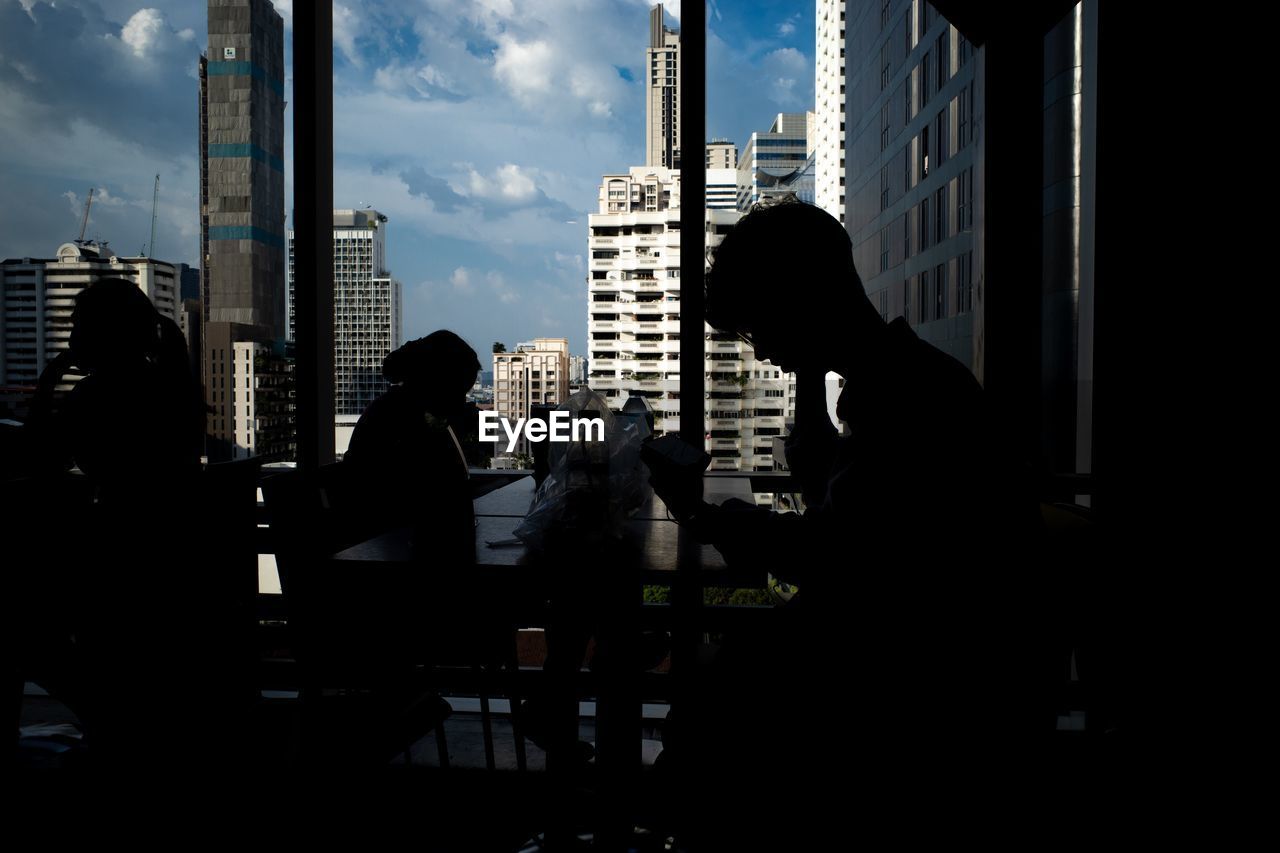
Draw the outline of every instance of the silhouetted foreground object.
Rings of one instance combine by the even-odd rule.
[[[416,566],[410,572],[386,571],[375,577],[354,577],[330,560],[332,554],[372,536],[363,510],[364,486],[348,462],[337,462],[312,471],[297,469],[265,477],[262,486],[287,613],[289,646],[297,662],[300,682],[301,722],[295,758],[301,766],[334,769],[381,766],[439,724],[451,709],[429,686],[420,667],[432,654],[434,625],[428,606],[439,597],[428,568]]]
[[[480,367],[476,353],[454,333],[442,330],[408,343],[386,357],[382,371],[394,387],[370,404],[355,427],[345,459],[363,484],[366,511],[373,526],[383,531],[406,526],[414,527],[415,545],[426,561],[443,565],[469,564],[474,561],[474,515],[468,483],[467,462],[452,424],[471,424],[465,395],[473,386]]]
[[[1009,784],[1011,759],[1053,730],[1053,712],[1043,704],[1049,665],[1041,632],[1048,630],[1037,501],[1029,481],[1004,454],[979,384],[963,365],[919,339],[903,318],[886,324],[864,294],[844,227],[819,208],[781,203],[746,215],[720,245],[707,283],[707,322],[753,343],[757,356],[798,375],[803,393],[821,388],[827,370],[847,380],[837,411],[852,433],[838,438],[822,407],[802,394],[787,456],[812,505],[803,515],[773,513],[744,504],[726,508],[682,501],[680,484],[655,480],[655,488],[698,537],[717,546],[731,563],[753,563],[800,588],[770,636],[728,637],[711,672],[699,680],[695,701],[674,710],[664,739],[676,782],[723,804],[753,800],[799,810],[775,824],[786,841],[842,825],[845,796],[871,789],[928,805],[940,797],[984,796],[992,769]],[[693,821],[708,850],[736,828]],[[747,834],[770,828],[743,824]]]
[[[103,279],[77,297],[69,350],[53,360],[41,377],[29,424],[33,500],[41,501],[62,532],[33,520],[38,544],[25,570],[40,573],[43,588],[24,604],[54,627],[24,661],[29,676],[45,684],[81,716],[94,765],[137,768],[176,760],[225,760],[251,686],[242,680],[247,650],[242,642],[251,598],[249,568],[239,586],[223,583],[237,567],[229,564],[233,541],[248,542],[219,523],[238,499],[251,526],[254,473],[202,483],[200,462],[205,416],[198,384],[190,374],[181,333],[170,319],[161,316],[135,284],[121,279]],[[75,372],[83,374],[63,398],[55,388]],[[137,690],[147,690],[148,710],[140,713]],[[63,472],[74,463],[85,476],[69,479]],[[212,545],[198,534],[217,529],[219,541]],[[201,736],[183,739],[178,725]],[[220,506],[205,498],[217,491]],[[194,534],[187,519],[200,521]]]
[[[271,514],[283,589],[289,609],[290,636],[303,678],[302,762],[324,766],[381,765],[434,727],[440,737],[440,723],[451,709],[433,690],[421,666],[435,659],[448,632],[430,605],[441,603],[441,587],[473,566],[475,527],[466,460],[451,424],[467,421],[465,394],[473,385],[480,366],[475,352],[455,334],[443,330],[406,344],[386,357],[382,370],[394,387],[369,405],[355,428],[345,460],[313,472],[298,471],[268,479],[263,488]],[[402,527],[412,528],[416,570],[355,583],[328,559],[339,550],[375,535]],[[442,763],[447,763],[445,744],[439,739]]]

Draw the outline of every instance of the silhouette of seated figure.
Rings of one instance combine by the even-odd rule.
[[[799,588],[793,600],[775,613],[774,631],[727,636],[712,670],[697,681],[694,700],[673,709],[664,740],[673,778],[697,785],[699,807],[710,813],[704,793],[764,797],[788,808],[807,797],[810,808],[842,816],[844,790],[829,779],[830,769],[891,791],[955,771],[954,756],[990,758],[1010,739],[1029,735],[1045,722],[1035,705],[1040,673],[1032,654],[1040,581],[1034,546],[1040,525],[1034,492],[1006,454],[980,386],[966,366],[920,339],[903,317],[886,322],[868,299],[852,261],[851,240],[840,223],[818,208],[793,202],[757,208],[741,219],[718,248],[707,282],[706,320],[716,329],[738,334],[755,348],[755,356],[797,376],[797,418],[786,455],[807,501],[805,513],[774,513],[745,503],[720,507],[704,504],[671,472],[653,471],[653,486],[685,527],[720,550],[731,564],[756,566]],[[828,370],[846,379],[836,410],[849,432],[838,436],[821,397]],[[806,825],[797,813],[795,823],[781,819],[784,836]]]
[[[75,642],[61,645],[49,635],[33,666],[40,678],[81,716],[95,760],[106,763],[142,760],[141,727],[156,723],[136,707],[132,686],[141,676],[158,692],[158,703],[183,703],[184,713],[193,716],[194,680],[183,675],[200,664],[181,659],[192,651],[185,635],[198,622],[189,608],[198,596],[194,533],[183,513],[189,511],[198,532],[198,478],[206,417],[198,384],[190,374],[185,343],[175,323],[159,313],[135,283],[120,279],[102,279],[78,294],[68,349],[54,358],[42,374],[26,427],[35,490],[68,500],[56,510],[62,535],[41,544],[47,555],[39,562],[50,581],[32,607],[55,620]],[[83,472],[93,493],[92,501],[72,503],[73,486],[41,476],[62,474],[73,465]],[[59,396],[58,385],[74,380],[72,390]]]
[[[383,373],[393,386],[368,406],[355,427],[344,461],[352,468],[361,492],[365,522],[373,530],[383,531],[411,526],[415,554],[426,562],[451,568],[473,564],[475,532],[467,463],[454,427],[469,423],[466,394],[474,384],[480,365],[475,351],[453,332],[442,330],[410,342],[389,354],[383,362]]]

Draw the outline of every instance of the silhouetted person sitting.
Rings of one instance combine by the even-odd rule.
[[[473,386],[480,367],[475,351],[453,332],[442,330],[408,343],[386,356],[382,371],[393,387],[367,407],[354,431],[344,460],[357,471],[357,481],[361,483],[366,510],[372,517],[372,525],[383,530],[412,526],[415,552],[426,561],[449,567],[473,564],[475,535],[473,505],[468,482],[468,466],[453,425],[468,421],[466,394]]]
[[[147,748],[138,742],[145,728],[156,721],[137,707],[138,680],[156,692],[155,705],[170,703],[193,722],[198,661],[192,659],[191,636],[199,622],[190,608],[198,599],[196,560],[199,546],[198,478],[205,420],[199,385],[189,373],[185,344],[174,321],[160,315],[136,284],[122,279],[102,279],[80,293],[76,301],[68,350],[56,357],[41,375],[28,427],[34,474],[58,474],[75,464],[93,487],[93,503],[55,507],[64,537],[44,543],[63,584],[55,599],[35,604],[55,607],[75,645],[49,651],[42,676],[83,718],[95,760],[115,765],[143,763],[161,751],[155,738]],[[82,374],[69,392],[61,396],[54,390],[76,372]],[[65,484],[48,487],[56,494],[72,494]]]
[[[755,566],[799,587],[795,599],[776,613],[778,629],[765,636],[729,636],[691,704],[674,709],[665,738],[677,775],[698,790],[776,802],[784,812],[799,801],[841,816],[848,788],[832,782],[829,773],[908,797],[1007,755],[1010,735],[1026,736],[1045,720],[1036,716],[1037,673],[1025,654],[1036,609],[1038,515],[1036,498],[1005,453],[979,384],[964,365],[919,339],[903,317],[886,323],[866,296],[852,260],[850,239],[841,224],[817,207],[783,202],[745,215],[719,246],[707,282],[707,320],[715,329],[738,334],[755,347],[756,356],[798,376],[797,417],[786,455],[809,503],[805,514],[780,514],[742,504],[722,508],[688,500],[689,489],[654,471],[654,486],[685,526],[719,549],[731,564]],[[820,398],[828,370],[847,380],[836,410],[850,433],[839,437]],[[783,814],[774,825],[804,831],[803,819],[793,826]]]

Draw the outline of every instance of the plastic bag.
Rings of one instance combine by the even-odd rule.
[[[539,549],[555,548],[558,543],[576,544],[620,537],[627,519],[648,500],[652,492],[647,468],[640,459],[640,445],[651,433],[644,417],[625,416],[612,412],[603,397],[584,387],[565,401],[556,411],[567,411],[571,418],[600,418],[604,423],[604,441],[590,440],[598,437],[598,430],[585,429],[577,441],[550,443],[548,453],[548,475],[539,487],[528,514],[513,534],[531,547]]]

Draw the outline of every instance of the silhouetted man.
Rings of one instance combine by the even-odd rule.
[[[686,526],[720,549],[730,563],[757,567],[798,586],[798,597],[780,611],[775,633],[729,636],[696,701],[675,711],[667,740],[673,762],[690,768],[694,786],[731,795],[781,789],[782,800],[851,793],[814,772],[819,760],[851,783],[918,796],[923,785],[953,781],[1009,753],[1008,745],[1051,723],[1037,715],[1041,675],[1027,653],[1038,597],[1037,502],[1015,465],[1006,458],[979,385],[966,366],[919,339],[903,317],[886,323],[867,298],[853,263],[850,240],[841,224],[816,207],[787,202],[751,212],[724,238],[707,279],[707,320],[754,345],[756,356],[798,376],[797,416],[786,454],[810,506],[804,514],[778,514],[748,506],[718,507],[680,499],[689,490],[656,472],[654,487]],[[849,433],[838,437],[821,397],[828,370],[846,379],[837,410]]]

